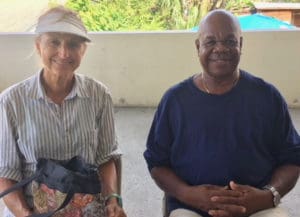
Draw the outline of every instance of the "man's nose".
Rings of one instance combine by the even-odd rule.
[[[227,45],[226,47],[226,42],[222,40],[219,40],[218,42],[217,40],[214,46],[214,49],[219,50],[228,50],[229,49]]]

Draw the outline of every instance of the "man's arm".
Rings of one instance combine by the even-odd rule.
[[[276,188],[279,193],[282,197],[290,191],[295,185],[296,184],[299,177],[300,171],[300,167],[296,165],[285,165],[278,167],[274,172],[271,179],[271,180],[269,184]]]
[[[227,204],[221,204],[212,202],[210,198],[216,195],[220,195],[228,197],[237,197],[241,196],[241,193],[237,191],[229,191],[226,187],[222,186],[208,185],[190,186],[177,176],[170,168],[164,167],[154,167],[151,171],[152,177],[160,188],[169,195],[173,196],[183,203],[200,210],[208,212],[211,209],[220,209],[226,206],[233,212],[238,212],[242,213],[246,210],[242,206],[229,203]]]
[[[188,190],[188,185],[182,180],[170,169],[166,167],[154,167],[151,171],[151,175],[153,179],[154,179],[156,183],[165,193],[174,197],[183,202],[185,201],[185,195]]]
[[[238,191],[243,193],[243,196],[235,199],[234,203],[243,205],[246,209],[246,216],[253,214],[258,211],[274,207],[273,200],[273,196],[270,190],[263,190],[249,186],[245,185],[241,185],[230,181],[230,186],[233,191]],[[295,185],[299,176],[300,171],[300,167],[295,165],[284,165],[277,168],[274,172],[271,179],[269,184],[276,188],[279,193],[282,197],[290,191]],[[210,214],[215,217],[220,217],[227,216],[223,213],[232,213],[227,209],[223,210],[210,210]],[[232,198],[222,197],[217,196],[212,198],[213,201],[221,203],[227,203],[230,201],[234,201]],[[243,213],[233,213],[234,215],[239,216],[245,216]]]
[[[23,193],[22,190],[18,190],[10,193],[3,198],[3,200],[8,209],[17,217],[23,217],[32,214],[32,212],[30,208],[29,208],[27,204]],[[0,192],[2,192],[16,184],[16,182],[9,179],[4,178],[0,178]]]

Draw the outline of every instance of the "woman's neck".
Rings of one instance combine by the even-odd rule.
[[[58,104],[62,104],[62,103],[65,98],[71,91],[73,87],[75,79],[74,74],[61,76],[55,74],[47,73],[45,71],[42,73],[42,77],[41,81],[43,86],[45,90],[46,95],[55,103]]]

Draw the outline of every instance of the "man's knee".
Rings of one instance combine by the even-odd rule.
[[[202,216],[192,211],[185,209],[176,209],[171,212],[169,217],[202,217]]]
[[[279,207],[277,207],[275,208],[269,209],[258,212],[250,216],[251,217],[289,217],[289,216],[285,210]],[[171,212],[169,217],[202,217],[202,216],[192,211],[185,209],[176,209]]]
[[[261,211],[254,214],[249,217],[289,217],[289,216],[285,210],[279,207],[275,207],[277,208],[273,208]]]

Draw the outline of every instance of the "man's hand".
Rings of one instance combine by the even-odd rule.
[[[271,208],[273,205],[271,192],[263,190],[246,185],[240,185],[231,181],[230,184],[230,188],[233,189],[228,191],[238,192],[242,194],[237,197],[228,196],[220,195],[211,197],[211,201],[215,202],[217,204],[224,204],[224,206],[218,206],[222,209],[213,209],[209,210],[209,214],[215,217],[241,217],[248,216],[260,210]],[[246,209],[243,211],[236,209],[234,210],[230,207],[233,205],[241,206]]]
[[[126,217],[126,215],[123,209],[119,205],[115,199],[116,198],[111,198],[113,199],[109,200],[106,206],[106,216],[109,217]]]
[[[224,210],[230,213],[243,213],[247,210],[241,204],[235,203],[240,198],[243,196],[243,193],[239,191],[232,191],[225,187],[218,186],[212,185],[202,185],[190,187],[186,193],[186,196],[183,202],[193,207],[207,212],[211,210]],[[234,202],[233,202],[230,200],[225,201],[221,200],[220,201],[216,200],[211,200],[211,198],[231,198]],[[227,217],[231,215],[223,215]]]

